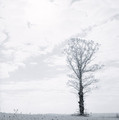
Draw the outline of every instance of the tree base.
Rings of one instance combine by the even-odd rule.
[[[76,113],[78,114],[74,114],[71,116],[78,116],[85,117],[89,117],[90,115],[86,113],[84,114],[80,114]]]

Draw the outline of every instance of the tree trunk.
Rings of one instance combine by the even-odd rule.
[[[80,91],[79,94],[79,105],[80,115],[84,115],[84,100],[83,91]]]
[[[83,89],[82,80],[82,76],[81,67],[80,70],[80,76],[79,83],[80,87],[79,94],[79,107],[80,115],[84,115],[84,96]]]

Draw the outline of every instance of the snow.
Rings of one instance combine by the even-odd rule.
[[[72,115],[66,115],[60,114],[62,115],[58,114],[33,114],[35,115],[27,114],[14,114],[0,113],[0,120],[118,120],[119,118],[119,114],[101,114],[103,113],[99,114],[93,114],[88,117],[84,117]]]

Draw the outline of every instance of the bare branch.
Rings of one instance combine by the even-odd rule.
[[[69,80],[67,84],[68,86],[72,87],[76,90],[78,91],[79,89],[79,85],[77,81],[75,81]]]
[[[68,77],[73,78],[71,79],[78,80],[79,82],[79,78],[74,74],[75,75],[71,74],[68,74]]]
[[[93,84],[94,83],[98,82],[98,79],[92,79],[88,81],[84,84],[83,85],[84,89],[85,88]]]
[[[68,62],[73,71],[76,75],[79,79],[79,76],[76,70],[72,64],[71,60],[68,59]]]
[[[83,73],[88,72],[94,72],[102,68],[104,66],[102,65],[99,66],[98,64],[95,64],[93,65],[88,68],[84,70],[83,69]]]

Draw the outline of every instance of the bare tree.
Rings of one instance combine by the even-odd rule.
[[[68,76],[72,78],[73,79],[68,82],[69,84],[69,86],[73,87],[77,92],[78,90],[79,104],[79,113],[80,115],[84,115],[84,108],[85,110],[84,103],[84,95],[91,90],[93,83],[97,82],[97,78],[96,80],[93,74],[96,71],[102,68],[102,65],[94,64],[94,58],[95,54],[99,48],[99,44],[92,41],[88,41],[81,39],[77,37],[75,37],[70,39],[69,39],[65,49],[64,52],[66,54],[67,60],[68,65],[73,72],[73,73]]]

